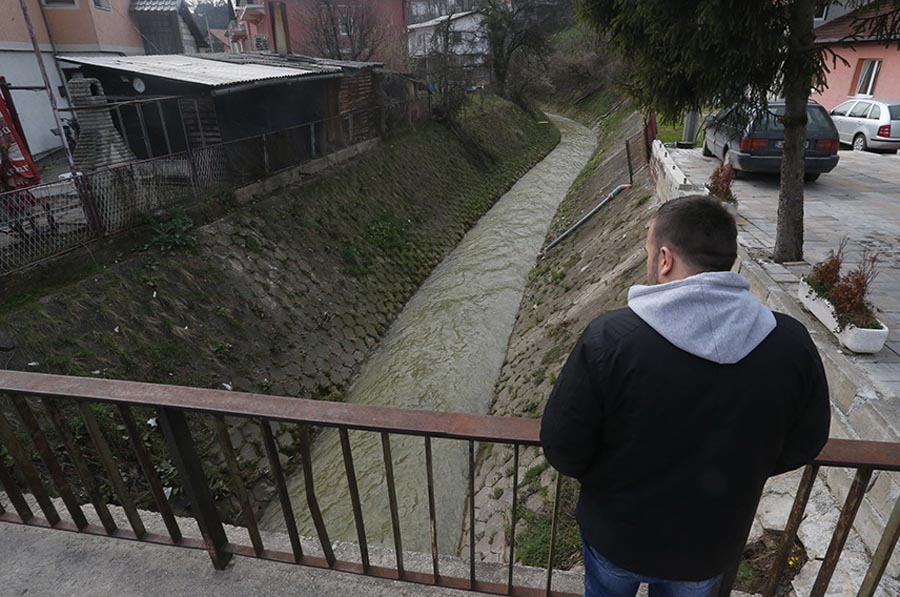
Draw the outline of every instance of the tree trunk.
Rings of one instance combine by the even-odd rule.
[[[785,111],[783,119],[785,132],[777,220],[776,240],[773,258],[776,262],[800,261],[803,257],[804,216],[804,164],[807,122],[807,107],[815,69],[813,20],[814,16],[814,0],[794,0],[790,5],[790,33],[788,55],[783,67]]]

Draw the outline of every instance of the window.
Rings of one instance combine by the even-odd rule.
[[[830,2],[826,0],[817,0],[815,10],[815,20],[823,20],[827,19],[829,8]]]
[[[857,102],[853,101],[848,101],[841,104],[832,110],[831,114],[834,116],[846,116],[850,110],[852,106]]]
[[[455,45],[462,43],[462,31],[450,31],[450,43]]]
[[[881,59],[864,59],[862,63],[859,80],[856,89],[856,94],[869,96],[873,95],[881,64]]]
[[[99,9],[108,11],[111,10],[110,0],[93,0],[94,7]]]
[[[76,6],[76,0],[43,0],[43,4],[47,6]]]
[[[880,120],[881,116],[881,108],[877,105],[873,105],[872,109],[869,114],[868,118],[874,120]]]
[[[860,102],[850,111],[849,116],[859,118],[864,118],[871,106],[871,104],[867,102]]]
[[[347,36],[351,34],[354,30],[354,26],[353,19],[351,15],[344,15],[339,18],[339,31],[340,35]]]
[[[900,120],[900,105],[892,105],[888,106],[890,114],[890,120]]]

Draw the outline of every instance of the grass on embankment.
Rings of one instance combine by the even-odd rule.
[[[193,229],[181,213],[156,227],[146,248],[143,243],[64,288],[30,288],[0,315],[0,333],[16,344],[9,367],[31,371],[154,382],[325,399],[338,399],[410,296],[467,231],[515,181],[557,144],[560,132],[505,101],[490,97],[473,102],[463,115],[459,135],[437,123],[395,135],[353,162],[322,174],[303,185],[287,188],[204,226]],[[115,410],[99,405],[96,412],[117,455],[123,457],[126,480],[140,493],[143,482]],[[250,475],[260,475],[258,446],[238,447]],[[144,441],[155,454],[164,454],[159,428],[142,426]],[[217,497],[228,496],[216,454],[208,454]],[[156,463],[164,484],[179,488],[172,464],[163,456]],[[66,412],[80,443],[88,441],[77,413]],[[207,426],[196,423],[197,445],[205,446],[210,439]],[[152,418],[152,413],[137,412],[139,422]]]

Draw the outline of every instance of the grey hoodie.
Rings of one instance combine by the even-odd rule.
[[[735,364],[755,349],[776,328],[776,320],[773,314],[750,290],[750,283],[742,276],[733,272],[706,272],[673,282],[650,286],[636,285],[629,290],[628,305],[635,314],[676,347],[707,360],[720,364]]]

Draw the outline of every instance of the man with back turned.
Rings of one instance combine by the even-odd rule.
[[[651,597],[709,595],[724,572],[739,559],[766,479],[808,464],[827,442],[830,419],[828,388],[820,357],[805,327],[787,315],[772,312],[751,293],[748,280],[731,270],[737,255],[736,221],[718,200],[692,195],[664,203],[652,220],[646,241],[648,285],[631,287],[627,307],[604,314],[589,324],[566,362],[546,406],[542,419],[541,442],[548,461],[559,471],[578,480],[581,487],[577,510],[585,561],[585,596],[634,596],[640,583],[649,583]]]

